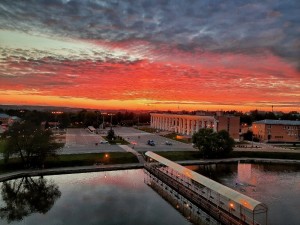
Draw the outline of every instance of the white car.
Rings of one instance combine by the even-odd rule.
[[[108,144],[108,141],[103,140],[99,142],[101,143],[99,144]]]

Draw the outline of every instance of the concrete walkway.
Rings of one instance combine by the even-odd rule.
[[[130,152],[135,155],[138,159],[140,163],[145,163],[145,159],[144,158],[140,153],[136,151],[132,148],[127,145],[119,145],[119,147],[120,147],[126,151],[126,152]]]

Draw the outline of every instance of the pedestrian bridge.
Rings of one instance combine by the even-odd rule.
[[[250,225],[260,225],[267,224],[267,213],[268,209],[266,205],[258,201],[236,191],[186,168],[159,155],[149,151],[144,154],[147,156],[147,161],[145,164],[145,169],[150,175],[150,177],[155,176],[154,180],[162,182],[183,196],[196,206],[204,210],[215,219],[223,224]],[[151,179],[148,183],[151,187]]]

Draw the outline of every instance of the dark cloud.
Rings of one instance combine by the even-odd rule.
[[[155,43],[155,42],[173,44],[182,50],[191,51],[196,48],[201,48],[209,51],[226,52],[241,52],[245,54],[256,54],[263,50],[268,50],[281,57],[296,64],[300,61],[300,51],[299,42],[300,32],[299,28],[300,20],[299,14],[300,8],[300,1],[296,0],[285,1],[275,0],[262,1],[258,0],[244,1],[209,1],[194,1],[176,0],[168,1],[156,0],[150,1],[146,0],[140,1],[119,1],[115,0],[103,1],[90,0],[86,1],[77,0],[29,1],[21,1],[1,0],[0,5],[0,28],[5,29],[36,33],[37,32],[74,38],[107,40],[113,42],[134,39],[140,39]]]

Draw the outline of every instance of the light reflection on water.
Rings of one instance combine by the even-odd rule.
[[[60,198],[56,199],[52,208],[44,214],[40,213],[32,213],[22,219],[24,220],[11,222],[10,224],[26,224],[30,225],[41,224],[53,224],[57,225],[64,224],[94,224],[117,225],[141,224],[142,225],[163,224],[186,225],[190,223],[155,192],[144,183],[144,174],[143,170],[125,170],[123,171],[117,171],[77,174],[48,176],[43,178],[47,181],[56,184],[61,194]],[[4,208],[4,201],[0,198],[0,206]],[[1,219],[0,224],[7,224],[7,220]],[[1,182],[0,189],[4,185]]]
[[[196,171],[242,193],[255,199],[267,205],[269,210],[268,213],[268,217],[269,225],[280,225],[284,224],[291,225],[299,225],[300,217],[299,211],[300,207],[300,169],[299,165],[254,164],[239,164],[217,164],[211,165],[191,166],[187,167]]]

